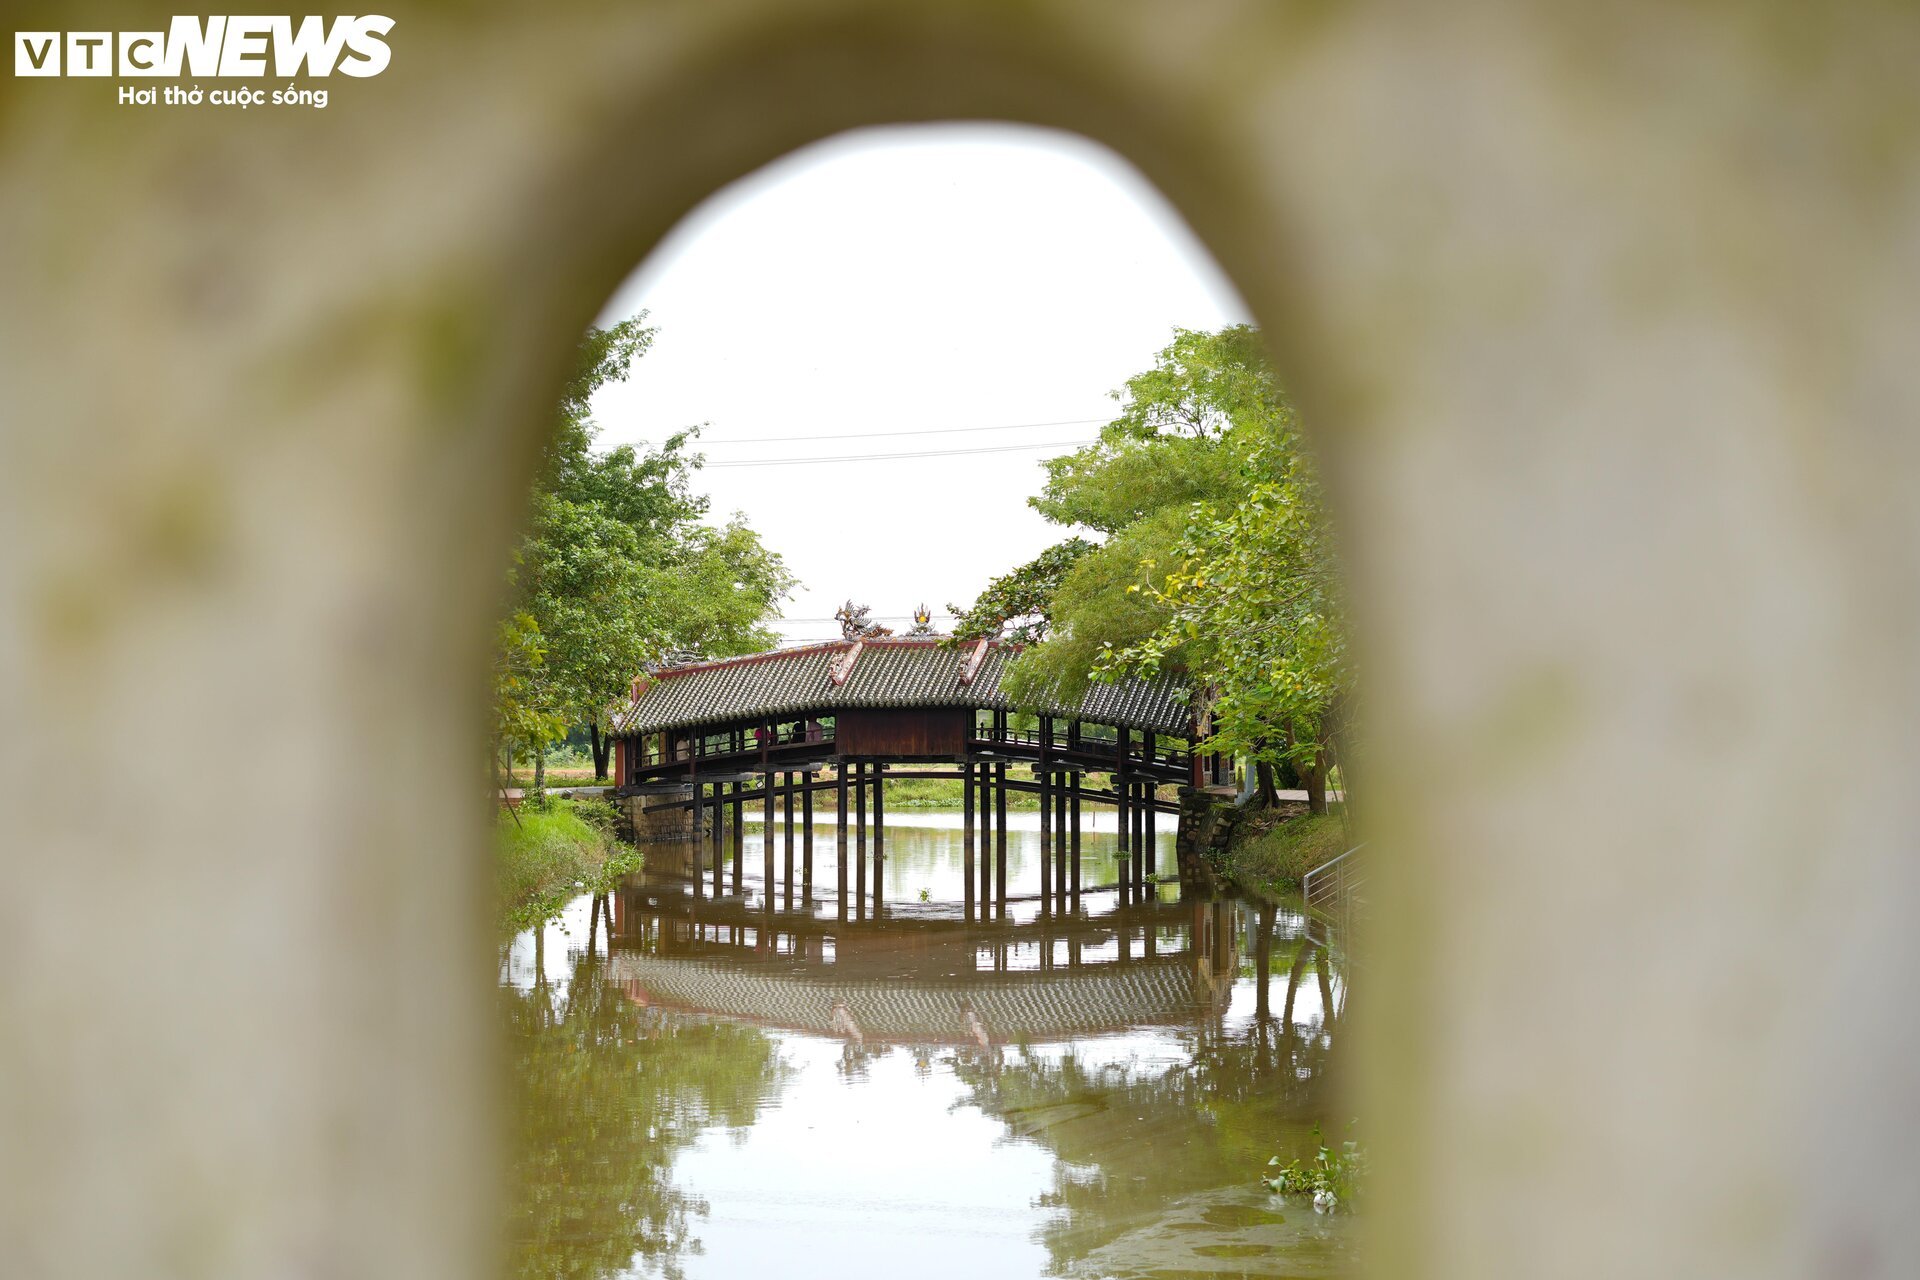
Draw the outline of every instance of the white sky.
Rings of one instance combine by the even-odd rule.
[[[719,192],[688,217],[617,291],[598,320],[604,325],[646,309],[659,334],[626,383],[605,387],[593,404],[603,446],[660,439],[675,429],[704,422],[702,487],[718,520],[740,510],[802,582],[785,609],[790,640],[832,637],[832,610],[850,595],[885,620],[905,618],[916,604],[969,603],[987,581],[1066,535],[1025,506],[1043,476],[1037,461],[1066,448],[882,461],[724,467],[723,462],[938,451],[1090,440],[1117,407],[1107,394],[1148,364],[1176,327],[1213,328],[1247,319],[1243,303],[1182,221],[1141,175],[1113,153],[1075,136],[1015,126],[949,125],[860,130],[801,150]],[[929,429],[1045,424],[1006,430],[921,434]]]

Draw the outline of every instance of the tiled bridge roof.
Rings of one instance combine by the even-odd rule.
[[[823,1035],[844,1034],[834,1015],[840,1004],[866,1039],[893,1042],[963,1042],[976,1037],[975,1025],[994,1041],[1052,1040],[1117,1031],[1144,1024],[1182,1023],[1195,1019],[1219,996],[1198,974],[1190,956],[1093,965],[1083,969],[964,975],[930,985],[907,985],[895,980],[849,979],[769,969],[743,968],[735,963],[616,950],[610,958],[610,977],[647,1002]]]
[[[977,646],[971,643],[946,648],[939,638],[896,638],[865,640],[842,684],[834,681],[835,669],[855,643],[842,641],[663,669],[636,681],[637,695],[615,718],[615,735],[630,735],[735,720],[832,713],[841,708],[952,707],[1034,712],[1102,724],[1180,735],[1189,732],[1190,718],[1182,684],[1169,677],[1091,685],[1077,704],[1016,705],[1001,692],[1001,678],[1016,647],[991,642],[970,682],[963,682]]]

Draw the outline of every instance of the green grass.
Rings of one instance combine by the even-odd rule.
[[[549,767],[546,773],[546,784],[549,789],[599,785],[612,785],[612,778],[596,781],[592,768],[588,765],[580,767],[560,768]],[[511,779],[496,776],[493,784],[496,789],[501,787],[528,788],[532,786],[533,770],[524,766],[515,772]]]
[[[956,810],[962,808],[963,784],[959,779],[915,778],[910,769],[896,767],[888,770],[886,786],[886,804],[889,809],[937,809]],[[1034,793],[1008,791],[1007,806],[1010,811],[1033,811],[1038,809],[1039,797]],[[1161,797],[1170,802],[1177,799],[1180,789],[1176,786],[1161,787]],[[1031,777],[1023,765],[1015,776],[1024,782]]]
[[[1351,844],[1337,805],[1333,812],[1320,815],[1303,814],[1266,825],[1250,816],[1244,835],[1237,839],[1227,853],[1228,873],[1239,885],[1257,892],[1281,892],[1297,890],[1306,873],[1344,852]]]
[[[555,801],[545,808],[524,808],[515,815],[502,811],[496,821],[495,853],[497,914],[502,933],[511,934],[551,919],[575,894],[604,891],[639,865],[639,852],[620,844],[612,835],[613,813],[610,805],[583,801]]]
[[[963,800],[962,781],[955,779],[915,779],[909,771],[889,770],[885,787],[885,803],[889,809],[961,809]],[[1009,791],[1007,798],[1008,810],[1037,810],[1039,797],[1031,794]]]

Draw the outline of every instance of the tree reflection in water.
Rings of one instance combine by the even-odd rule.
[[[800,1257],[846,1274],[958,1273],[1138,1277],[1174,1274],[1339,1276],[1352,1271],[1348,1225],[1269,1198],[1258,1181],[1269,1156],[1312,1158],[1316,1125],[1334,1140],[1347,1136],[1346,1115],[1329,1098],[1346,985],[1298,911],[1229,903],[1106,905],[1064,919],[973,924],[931,911],[849,923],[812,909],[766,916],[637,881],[605,912],[577,904],[591,941],[570,963],[571,981],[505,993],[520,1092],[517,1197],[510,1223],[516,1274],[532,1277],[777,1273]],[[610,959],[593,956],[598,920],[609,923]],[[852,1237],[889,1243],[850,1255],[841,1251]],[[727,1127],[739,1142],[697,1141]],[[937,1237],[937,1261],[918,1252]]]
[[[1302,938],[1270,961],[1276,979],[1287,983],[1286,1020],[1261,1016],[1234,1026],[1217,1018],[1175,1033],[1177,1053],[1162,1039],[1141,1055],[1098,1043],[1016,1048],[990,1054],[964,1051],[952,1055],[951,1068],[969,1087],[972,1104],[1006,1124],[1012,1136],[1044,1146],[1055,1156],[1054,1186],[1045,1203],[1055,1214],[1040,1231],[1056,1274],[1066,1274],[1091,1252],[1127,1231],[1159,1221],[1181,1197],[1220,1188],[1223,1170],[1240,1170],[1251,1186],[1271,1155],[1311,1157],[1316,1127],[1333,1139],[1345,1132],[1333,1109],[1334,1026],[1292,1024],[1293,992],[1311,967],[1319,972],[1330,998],[1331,968],[1326,953]]]
[[[571,981],[558,990],[542,982],[523,992],[503,987],[516,1088],[515,1168],[509,1234],[515,1276],[605,1278],[643,1263],[672,1280],[681,1277],[680,1256],[700,1251],[690,1224],[707,1210],[703,1200],[672,1185],[668,1171],[678,1152],[708,1128],[751,1125],[761,1103],[776,1091],[783,1071],[773,1041],[754,1027],[701,1020],[637,1006],[605,979],[591,954],[577,957]]]

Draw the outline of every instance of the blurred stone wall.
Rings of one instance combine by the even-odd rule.
[[[481,737],[489,620],[540,425],[578,330],[673,221],[717,187],[798,145],[866,123],[993,117],[1081,131],[1131,157],[1193,221],[1272,335],[1331,471],[1362,625],[1381,942],[1361,1004],[1373,1042],[1356,1108],[1380,1153],[1380,1274],[1432,1276],[1905,1276],[1919,1273],[1914,901],[1920,900],[1920,504],[1917,16],[1909,5],[1287,5],[1246,0],[735,0],[486,4],[394,3],[393,67],[376,80],[333,79],[326,111],[116,107],[114,79],[0,79],[0,771],[8,787],[0,943],[0,1229],[13,1275],[206,1277],[486,1275],[497,1222]],[[151,5],[23,0],[14,29],[150,28]]]

